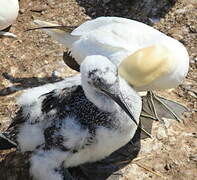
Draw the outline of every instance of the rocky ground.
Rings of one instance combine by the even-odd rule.
[[[49,82],[53,82],[70,75],[76,73],[64,65],[62,58],[64,48],[55,42],[49,37],[39,31],[24,31],[29,28],[34,27],[32,23],[33,19],[41,19],[66,25],[78,25],[89,19],[104,15],[124,17],[139,20],[155,27],[166,34],[175,38],[182,42],[187,47],[190,57],[190,69],[187,77],[183,83],[178,88],[159,92],[159,94],[182,103],[190,110],[183,115],[183,123],[178,123],[172,120],[165,120],[168,127],[167,133],[159,122],[153,122],[153,134],[155,138],[141,141],[142,147],[137,159],[121,170],[122,175],[119,179],[145,180],[150,179],[154,180],[159,179],[186,180],[193,180],[197,179],[197,84],[197,53],[196,49],[197,45],[197,9],[197,0],[160,0],[162,1],[152,0],[148,1],[144,0],[139,1],[135,0],[112,0],[108,2],[100,0],[20,0],[20,12],[16,23],[12,26],[10,31],[17,35],[17,39],[0,39],[0,122],[1,124],[0,129],[3,130],[9,125],[11,117],[13,117],[17,109],[15,102],[15,97],[20,94],[22,90]],[[2,160],[8,152],[3,150],[0,154]],[[52,74],[56,74],[59,78],[55,78]]]

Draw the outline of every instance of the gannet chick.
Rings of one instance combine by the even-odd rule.
[[[22,152],[31,151],[32,155],[30,161],[30,171],[34,179],[39,180],[62,180],[63,178],[60,172],[62,166],[66,168],[80,165],[84,163],[97,161],[104,158],[130,141],[134,135],[138,125],[141,108],[141,97],[127,84],[125,80],[118,76],[117,71],[117,67],[109,61],[106,57],[95,55],[93,56],[87,56],[80,67],[81,74],[66,79],[60,82],[30,89],[25,92],[18,100],[21,108],[17,116],[4,135],[8,137],[17,144],[19,148]]]
[[[34,23],[42,27],[41,28],[55,39],[66,47],[70,49],[70,53],[79,65],[83,61],[86,56],[96,54],[106,56],[110,61],[119,66],[119,74],[125,79],[138,91],[143,91],[167,89],[176,87],[181,83],[187,74],[189,67],[189,57],[186,48],[178,41],[143,23],[124,18],[112,17],[101,17],[88,21],[76,28],[61,26],[43,21],[35,20]],[[151,94],[150,98],[154,101],[158,101],[162,104],[164,109],[169,109],[169,114],[173,114],[173,117],[180,121],[178,116],[166,106],[160,98],[152,93]],[[154,108],[154,113],[158,119],[155,107]],[[77,70],[77,67],[72,68]],[[176,106],[175,102],[173,106]]]
[[[3,30],[10,26],[16,19],[18,15],[19,7],[19,5],[18,0],[0,0],[0,36],[15,37],[17,36],[13,34],[8,32],[4,31]]]

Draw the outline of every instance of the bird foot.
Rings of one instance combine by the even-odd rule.
[[[186,107],[179,103],[165,98],[157,95],[152,92],[148,92],[147,95],[142,98],[143,100],[143,111],[142,115],[143,117],[145,113],[146,118],[154,120],[157,120],[162,121],[162,118],[174,119],[180,122],[182,121],[181,118],[182,114],[186,111],[188,111],[188,109]]]

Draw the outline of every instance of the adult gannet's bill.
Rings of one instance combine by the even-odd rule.
[[[18,15],[19,7],[18,0],[0,0],[0,36],[15,37],[17,36],[13,34],[8,32],[2,31],[11,25],[16,19]]]
[[[44,27],[40,27],[55,39],[66,47],[70,49],[70,53],[79,65],[83,61],[86,56],[97,54],[102,55],[110,59],[110,61],[119,66],[119,74],[128,81],[136,90],[141,91],[165,89],[176,87],[180,84],[187,74],[189,66],[189,57],[186,48],[178,41],[143,23],[123,18],[113,17],[101,17],[86,22],[75,29],[71,27],[61,26],[38,20],[33,21],[37,24]],[[151,93],[151,98],[161,102],[164,106],[165,109],[168,108],[159,97]],[[179,121],[179,117],[170,110],[168,111]],[[157,114],[154,107],[154,113],[157,118]]]
[[[63,164],[65,168],[76,166],[88,162],[93,162],[104,158],[130,141],[134,135],[138,125],[141,108],[141,97],[129,86],[125,80],[118,76],[117,71],[117,67],[106,58],[106,57],[95,55],[86,57],[80,68],[81,74],[68,78],[60,82],[30,89],[25,92],[19,99],[19,103],[21,108],[18,115],[8,129],[5,135],[17,144],[22,152],[32,152],[30,163],[30,171],[34,179],[39,180],[63,180],[60,170]]]

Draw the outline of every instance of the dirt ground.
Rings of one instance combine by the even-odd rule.
[[[15,97],[20,94],[22,90],[50,82],[54,82],[64,77],[69,76],[75,73],[65,65],[62,59],[64,48],[55,42],[47,35],[39,31],[24,31],[35,26],[31,23],[35,19],[40,19],[66,25],[78,25],[89,19],[104,15],[124,17],[139,20],[155,27],[166,34],[175,38],[182,42],[187,47],[190,57],[190,70],[183,84],[174,89],[159,92],[159,94],[182,103],[190,110],[183,115],[183,124],[170,120],[166,120],[168,127],[167,132],[164,132],[160,123],[156,122],[153,123],[153,134],[155,138],[151,139],[142,140],[142,147],[137,159],[121,170],[123,174],[122,180],[132,179],[133,180],[165,179],[176,180],[197,180],[197,53],[196,49],[197,45],[197,0],[163,0],[159,1],[153,0],[149,1],[151,5],[145,1],[140,2],[136,0],[112,0],[106,4],[99,0],[20,0],[20,12],[17,20],[9,30],[17,35],[17,39],[8,39],[6,38],[0,39],[0,124],[1,122],[0,130],[4,130],[9,124],[17,109],[15,102]],[[0,159],[9,152],[4,152],[0,153]]]

